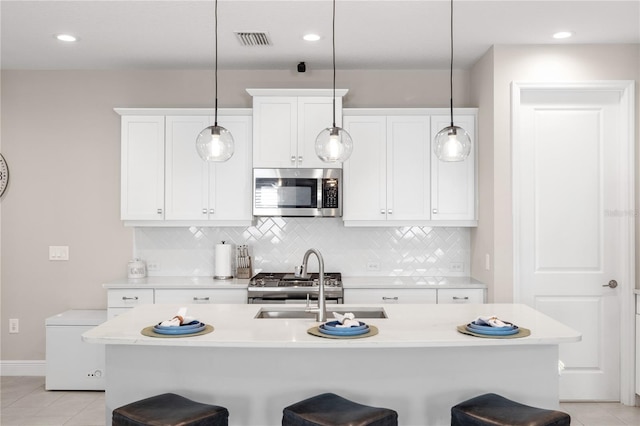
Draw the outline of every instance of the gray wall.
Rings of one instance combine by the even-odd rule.
[[[68,309],[106,308],[106,294],[101,283],[125,276],[127,262],[133,254],[133,230],[123,227],[119,219],[120,122],[113,107],[213,107],[213,73],[205,71],[3,71],[1,77],[1,150],[9,164],[11,175],[10,186],[1,202],[1,316],[0,331],[2,360],[45,360],[45,318]],[[448,107],[448,71],[338,71],[337,87],[349,88],[344,107]],[[251,107],[251,99],[244,88],[273,87],[331,88],[331,71],[300,74],[288,71],[226,71],[219,71],[219,101],[221,107]],[[456,106],[471,107],[468,72],[457,72],[455,76]],[[48,260],[49,245],[69,245],[70,262],[53,262]],[[20,319],[20,334],[8,334],[8,318]]]

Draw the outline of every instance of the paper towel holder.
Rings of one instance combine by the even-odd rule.
[[[220,280],[224,280],[233,279],[233,267],[232,263],[233,259],[233,250],[232,246],[228,244],[223,240],[216,248],[216,257],[215,261],[216,273],[213,278]],[[222,246],[227,250],[223,253],[229,257],[226,259],[218,259],[222,254],[218,249]],[[224,270],[220,271],[224,262],[225,266]],[[226,262],[222,261],[226,260]]]

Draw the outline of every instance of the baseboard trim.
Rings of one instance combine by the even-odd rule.
[[[46,376],[46,360],[12,360],[10,361],[0,361],[0,376]]]

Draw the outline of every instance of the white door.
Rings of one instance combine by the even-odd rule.
[[[213,124],[209,116],[166,116],[166,205],[165,220],[206,220],[208,216],[209,172],[210,164],[202,160],[196,151],[196,138],[201,131]]]
[[[472,144],[470,155],[463,161],[457,162],[442,162],[435,155],[431,155],[431,219],[435,221],[440,220],[465,220],[470,221],[476,219],[475,186],[475,166],[477,146],[477,141],[475,137],[475,118],[474,115],[454,116],[454,124],[463,128],[469,134]],[[444,128],[450,125],[451,119],[449,115],[431,117],[431,142],[437,133]]]
[[[513,123],[514,223],[514,268],[516,301],[526,303],[581,332],[582,342],[560,345],[560,359],[566,367],[560,378],[560,397],[564,400],[619,401],[621,396],[621,328],[626,329],[630,313],[621,302],[634,286],[633,251],[633,146],[626,106],[633,91],[598,86],[596,91],[590,85],[561,86],[514,85]],[[608,283],[614,279],[617,283],[617,288],[609,288]]]
[[[430,215],[430,121],[428,116],[388,116],[387,121],[387,220],[430,220]]]
[[[386,160],[386,116],[344,116],[344,122],[345,128],[356,142],[352,155],[344,164],[343,220],[348,221],[364,220],[369,221],[386,220],[386,181],[387,177]]]
[[[164,173],[165,149],[164,116],[123,116],[121,120],[121,220],[162,220],[164,216]]]

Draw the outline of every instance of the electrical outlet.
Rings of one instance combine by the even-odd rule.
[[[13,318],[15,319],[9,319],[9,332],[10,334],[14,334],[19,333],[19,319]]]
[[[49,260],[54,261],[69,261],[69,246],[49,246]]]
[[[380,270],[380,266],[379,262],[375,261],[367,261],[367,270],[370,271],[378,271]]]
[[[449,268],[451,272],[463,272],[464,266],[462,262],[451,262]]]
[[[147,262],[147,271],[158,271],[160,270],[160,266],[159,263],[155,262]]]

